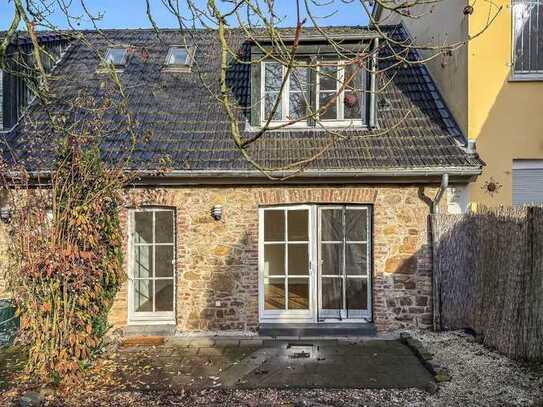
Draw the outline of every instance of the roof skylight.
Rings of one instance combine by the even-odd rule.
[[[106,57],[106,61],[116,67],[123,66],[126,64],[127,56],[127,49],[125,48],[109,48],[107,51]]]
[[[171,66],[185,66],[189,65],[190,60],[189,51],[184,47],[171,47],[168,52],[166,59],[166,65]]]

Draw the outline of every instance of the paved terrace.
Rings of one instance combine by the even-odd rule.
[[[397,340],[349,338],[277,338],[273,339],[239,338],[195,338],[173,337],[163,338],[141,337],[126,339],[117,357],[120,366],[125,366],[120,373],[127,388],[134,390],[159,389],[174,390],[208,388],[232,388],[245,389],[268,388],[282,389],[291,388],[413,388],[430,389],[435,380],[409,348]]]

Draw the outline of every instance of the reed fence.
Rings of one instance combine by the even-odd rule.
[[[533,361],[543,361],[543,207],[508,207],[504,208],[482,208],[475,213],[460,215],[437,214],[432,216],[433,245],[434,327],[439,330],[470,328],[481,335],[485,344],[514,359]]]

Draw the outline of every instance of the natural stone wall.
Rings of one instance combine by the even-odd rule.
[[[258,325],[258,206],[263,205],[301,203],[320,203],[373,204],[373,312],[375,323],[380,331],[406,326],[428,327],[431,323],[431,254],[428,229],[429,197],[435,196],[436,188],[421,188],[411,185],[367,185],[350,187],[326,186],[317,187],[295,186],[252,187],[195,187],[132,189],[126,192],[126,207],[148,206],[165,206],[176,208],[177,247],[176,260],[177,283],[176,292],[177,303],[176,312],[178,329],[183,331],[204,330],[255,330]],[[126,284],[119,293],[111,313],[111,322],[118,326],[125,325],[127,317],[127,292]],[[218,204],[223,206],[224,215],[221,221],[215,221],[210,214],[211,207]],[[122,219],[126,229],[126,211]]]

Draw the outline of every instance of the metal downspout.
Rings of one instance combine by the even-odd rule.
[[[438,213],[438,207],[441,200],[448,186],[449,182],[449,178],[448,174],[443,174],[441,180],[440,188],[435,197],[432,203],[431,213],[434,214]]]
[[[432,242],[432,287],[433,321],[433,327],[434,331],[441,331],[441,299],[439,263],[437,257],[438,242],[437,235],[437,229],[435,223],[435,216],[438,212],[439,204],[448,186],[449,180],[448,174],[442,174],[440,189],[432,202],[430,221],[430,226]]]

